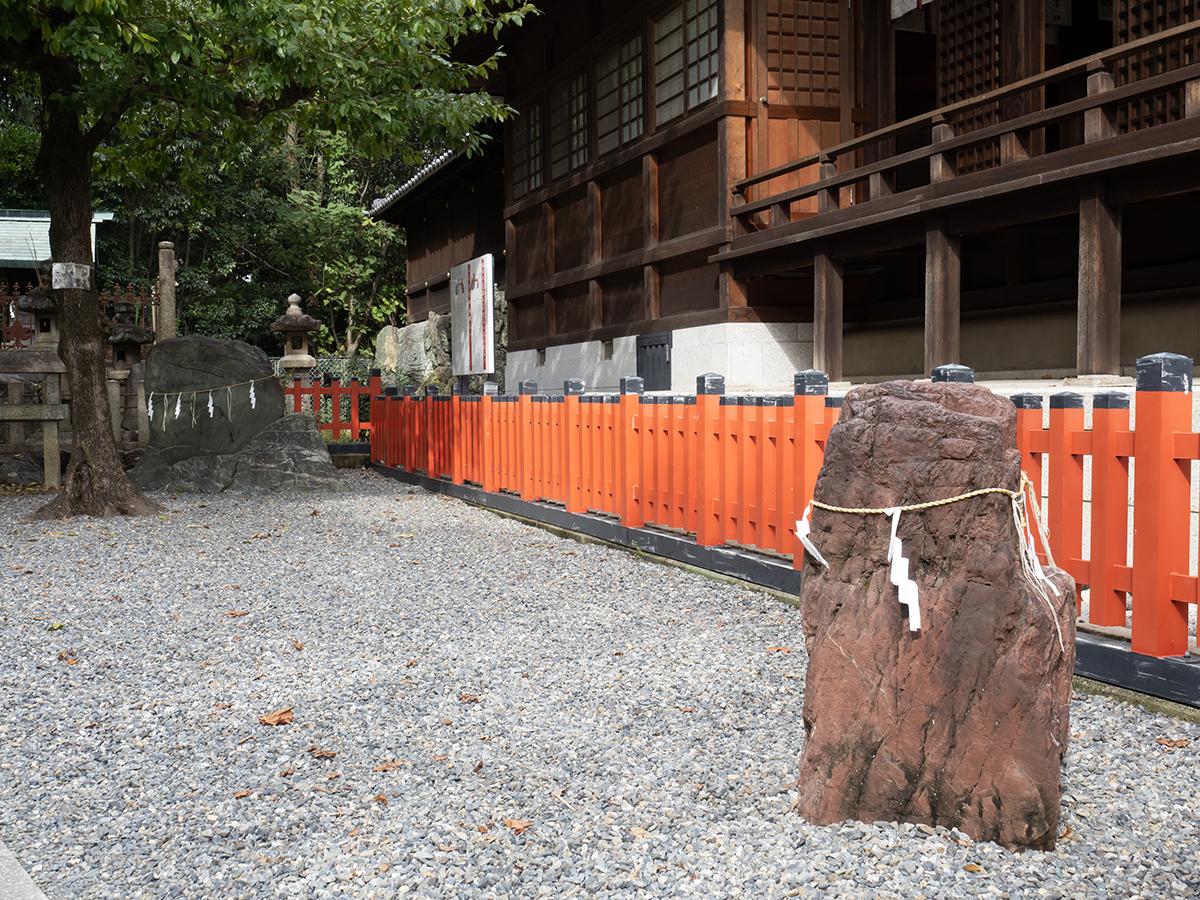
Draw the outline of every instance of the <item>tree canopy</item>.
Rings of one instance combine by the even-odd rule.
[[[483,48],[474,58],[454,52],[461,39],[495,37],[536,10],[517,0],[0,0],[0,80],[36,79],[39,164],[51,215],[50,239],[54,263],[89,264],[94,169],[149,183],[171,172],[213,175],[211,167],[187,165],[188,160],[206,156],[217,165],[217,182],[282,133],[293,137],[284,143],[285,168],[296,171],[288,155],[306,144],[327,144],[318,191],[294,178],[289,189],[297,208],[315,214],[323,231],[293,267],[305,269],[329,301],[360,296],[355,281],[379,281],[373,272],[339,268],[327,237],[339,233],[350,243],[370,227],[345,215],[348,204],[329,200],[335,184],[329,165],[350,156],[394,155],[411,164],[431,145],[479,146],[479,124],[505,115],[506,107],[481,89],[500,52]],[[150,508],[123,476],[107,422],[101,330],[93,290],[73,288],[55,291],[62,318],[62,354],[72,387],[75,440],[63,490],[49,512],[139,512]],[[276,218],[282,243],[297,221],[282,213]],[[477,39],[472,47],[495,47]],[[267,260],[285,276],[289,270]]]

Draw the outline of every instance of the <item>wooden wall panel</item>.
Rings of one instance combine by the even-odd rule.
[[[642,248],[643,241],[644,198],[642,188],[642,171],[640,162],[633,166],[624,168],[603,182],[601,187],[602,249],[603,258]]]
[[[545,249],[547,237],[541,212],[537,207],[515,221],[516,238],[515,242],[516,270],[514,280],[518,284],[546,276]]]
[[[715,129],[704,128],[661,152],[658,163],[659,195],[659,238],[664,241],[719,224],[718,219],[718,189],[723,180],[718,170],[718,156]]]
[[[1113,44],[1122,44],[1200,18],[1200,0],[1115,0],[1113,23]],[[1140,80],[1152,75],[1189,65],[1200,59],[1200,40],[1179,40],[1147,52],[1119,59],[1114,74],[1117,85]],[[1182,89],[1178,88],[1146,97],[1122,106],[1118,112],[1118,123],[1121,131],[1130,131],[1181,119],[1183,110]]]
[[[635,273],[612,276],[603,280],[602,285],[603,307],[603,326],[625,325],[640,321],[644,318],[643,277],[640,270]]]
[[[508,324],[510,340],[515,341],[543,338],[547,335],[545,309],[541,296],[512,300],[508,306]]]
[[[660,315],[665,316],[719,308],[719,270],[716,264],[707,264],[703,255],[673,261],[660,267]]]
[[[555,200],[555,265],[557,272],[584,266],[588,261],[590,209],[586,186],[580,187]]]
[[[555,293],[556,334],[569,334],[588,330],[591,326],[591,302],[587,284],[562,289]]]

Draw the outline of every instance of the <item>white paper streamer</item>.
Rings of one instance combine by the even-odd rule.
[[[806,506],[801,519],[796,522],[795,534],[811,557],[824,568],[828,569],[829,565],[810,538],[811,528],[809,521],[811,506]]]
[[[255,384],[253,381],[250,383],[249,400],[251,409],[256,409],[256,397]]]
[[[208,414],[211,420],[214,415],[214,404],[213,397],[211,389],[208,393],[207,406]]]
[[[148,399],[147,412],[148,419],[152,421],[154,416],[154,392],[151,392]]]
[[[907,609],[909,630],[914,632],[920,630],[921,624],[917,585],[909,576],[909,561],[903,554],[903,546],[898,534],[898,526],[902,509],[897,507],[884,510],[891,520],[891,532],[889,541],[887,558],[890,565],[890,582],[897,587],[899,602]]]
[[[174,419],[178,419],[181,413],[181,405],[182,395],[181,393],[177,395],[177,400],[175,405],[174,414]]]

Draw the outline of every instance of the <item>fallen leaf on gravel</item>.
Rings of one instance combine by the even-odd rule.
[[[394,536],[402,539],[410,539],[416,537],[416,533],[401,533]]]
[[[521,819],[505,819],[504,824],[516,835],[521,835],[533,825],[533,821]]]
[[[638,840],[648,840],[653,836],[650,832],[643,828],[636,826],[630,827],[630,833]]]
[[[1190,746],[1190,740],[1185,738],[1175,739],[1170,739],[1161,737],[1156,739],[1156,743],[1169,748],[1180,749]]]
[[[292,645],[295,651],[302,651],[305,649],[305,645],[297,639],[292,639]]]
[[[437,754],[439,755],[434,755],[433,760],[437,762],[442,762],[448,759],[447,755],[441,754]]]
[[[261,724],[269,726],[276,726],[290,724],[293,722],[293,709],[289,707],[262,716],[259,720]]]
[[[680,712],[687,713],[693,713],[697,711],[697,708],[693,706],[680,706],[682,707],[677,707]]]
[[[483,761],[479,760],[476,765],[473,769],[473,772],[477,774],[483,770]]]
[[[977,864],[973,863],[968,863],[963,866],[963,870],[968,872],[975,873],[979,873],[983,871],[982,867]]]
[[[314,517],[321,515],[319,509],[315,509],[315,508],[311,511],[310,515]]]
[[[1075,835],[1072,827],[1068,825],[1064,829],[1058,836],[1058,840],[1069,840]]]
[[[613,654],[614,657],[622,657],[625,655],[624,651],[617,650]]]
[[[319,748],[316,744],[309,747],[307,752],[317,759],[331,759],[337,756],[336,751]]]
[[[491,829],[491,823],[484,823],[476,826],[477,831],[481,833],[488,833]]]
[[[399,759],[394,759],[387,762],[376,765],[372,770],[378,773],[394,771],[404,767],[408,765],[407,761]]]
[[[388,805],[388,797],[384,794],[378,794],[373,798],[375,802],[384,805]]]
[[[280,772],[281,777],[289,777],[295,773],[295,769],[290,767]]]
[[[237,618],[245,616],[249,613],[245,610],[229,610],[226,615],[231,618]]]
[[[418,662],[416,659],[409,659],[405,664],[405,668],[411,668],[416,666]]]
[[[229,702],[222,701],[214,702],[214,708],[218,709],[227,710],[231,708],[232,704]]]
[[[79,661],[77,658],[71,657],[73,658],[69,658],[65,661],[67,665],[77,665]]]
[[[326,781],[331,781],[336,780],[340,778],[342,773],[340,771],[336,771],[326,776]]]
[[[249,790],[241,790],[234,793],[234,799],[243,799],[250,796],[252,792]]]
[[[773,646],[767,648],[767,653],[782,653],[786,654],[792,652],[792,648],[784,646]]]
[[[443,718],[441,721],[442,725],[447,726],[452,725],[452,720],[448,718]]]
[[[49,631],[56,631],[64,629],[64,624],[61,622],[55,621],[50,623],[47,629]]]
[[[482,701],[480,695],[464,692],[458,697],[460,703],[478,703]]]

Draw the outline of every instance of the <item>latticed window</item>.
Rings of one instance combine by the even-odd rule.
[[[654,23],[654,61],[656,122],[667,122],[715,97],[718,91],[719,65],[718,13],[716,0],[687,0],[668,11]]]
[[[642,44],[640,37],[634,37],[600,58],[596,66],[597,152],[604,154],[635,140],[643,135],[643,102],[644,98]]]
[[[550,164],[551,178],[558,178],[578,168],[587,163],[589,146],[587,73],[581,73],[555,86],[550,95],[551,116],[550,137]]]
[[[542,187],[543,181],[543,155],[542,150],[543,138],[542,113],[540,105],[532,105],[521,111],[514,121],[512,128],[512,153],[511,158],[513,195],[518,197]]]

